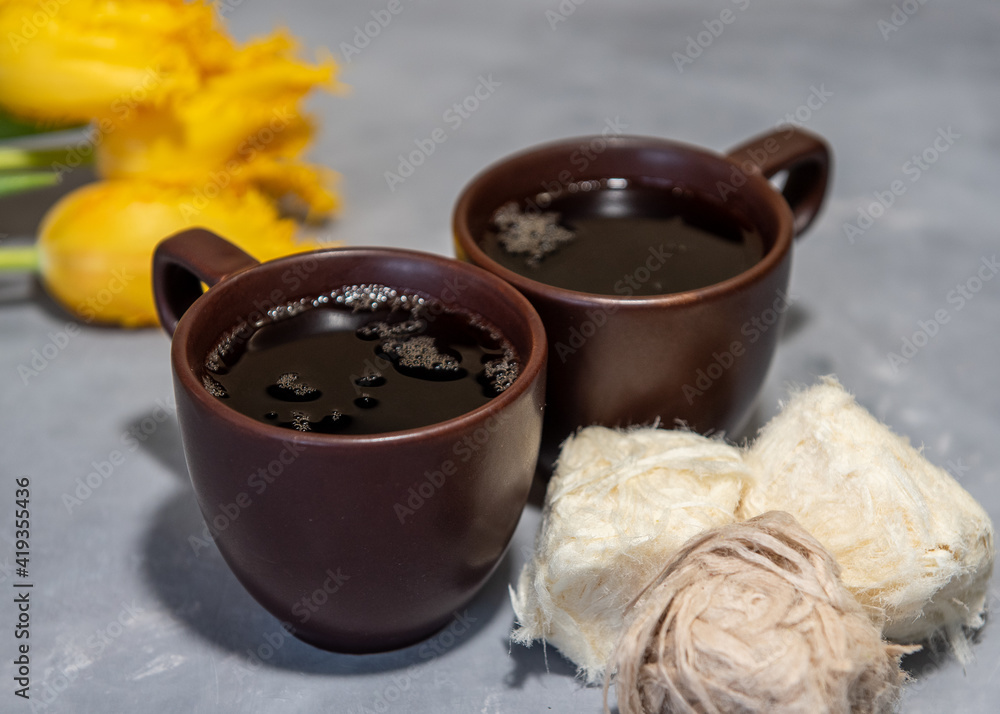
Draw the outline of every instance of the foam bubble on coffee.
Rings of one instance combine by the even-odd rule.
[[[558,224],[560,216],[554,212],[544,212],[535,214],[523,212],[516,202],[508,202],[499,208],[493,215],[492,219],[499,232],[497,239],[506,251],[515,255],[527,255],[527,265],[536,265],[548,255],[575,238],[574,233]]]
[[[318,391],[306,383],[301,381],[298,374],[294,372],[288,372],[280,376],[276,383],[278,387],[291,391],[297,396],[305,396],[313,394]]]
[[[203,385],[208,392],[213,396],[219,398],[225,398],[229,396],[227,391],[219,382],[208,375],[204,375],[202,381]]]

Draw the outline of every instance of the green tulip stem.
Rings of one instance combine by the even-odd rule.
[[[0,246],[0,272],[37,272],[39,265],[39,253],[36,245],[30,246]]]
[[[32,171],[28,172],[6,173],[0,172],[0,197],[55,185],[60,182],[60,174],[53,172]]]
[[[0,171],[27,169],[52,169],[57,164],[66,162],[70,145],[61,147],[44,149],[29,149],[0,146]],[[87,157],[80,157],[80,164],[93,162],[93,151]]]

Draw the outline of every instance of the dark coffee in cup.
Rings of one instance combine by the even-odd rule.
[[[643,177],[617,177],[558,185],[556,194],[546,191],[506,203],[497,210],[479,245],[488,258],[522,276],[553,286],[582,292],[609,295],[657,295],[687,291],[718,283],[741,274],[763,258],[764,244],[760,232],[746,219],[726,208],[720,199]]]
[[[515,349],[499,330],[478,314],[446,306],[434,298],[415,291],[374,284],[347,285],[311,298],[304,298],[275,307],[253,325],[244,321],[226,332],[205,358],[204,386],[213,396],[258,421],[304,432],[339,434],[372,434],[412,429],[444,421],[481,407],[516,381],[519,368]]]

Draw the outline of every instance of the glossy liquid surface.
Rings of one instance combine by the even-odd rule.
[[[272,311],[259,325],[235,327],[206,358],[204,384],[209,392],[233,408],[262,422],[305,432],[348,434],[373,434],[421,427],[453,418],[485,404],[516,380],[518,369],[514,348],[480,316],[444,308],[439,302],[377,285],[349,286],[319,298],[292,303]]]
[[[494,214],[492,225],[479,245],[490,258],[516,273],[550,285],[588,293],[615,295],[660,295],[705,287],[738,275],[759,262],[765,252],[761,235],[713,201],[671,188],[640,184],[620,179],[575,183],[553,198],[546,194],[503,206]]]

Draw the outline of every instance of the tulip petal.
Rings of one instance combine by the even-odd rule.
[[[102,181],[82,187],[64,196],[51,210],[42,224],[38,244],[42,282],[55,299],[86,322],[93,321],[135,327],[158,323],[152,296],[151,257],[159,240],[190,227],[204,227],[219,234],[262,261],[319,246],[295,240],[296,222],[279,217],[272,201],[255,190],[227,190],[210,199],[186,189],[140,181]]]
[[[222,47],[232,49],[232,43],[220,30],[211,7],[207,3],[178,0],[76,0],[51,3],[45,6],[33,0],[8,0],[0,6],[0,35],[8,40],[0,44],[0,105],[15,115],[38,120],[85,121],[104,116],[119,116],[140,103],[160,101],[171,92],[196,90],[202,80],[201,57],[223,53]]]

